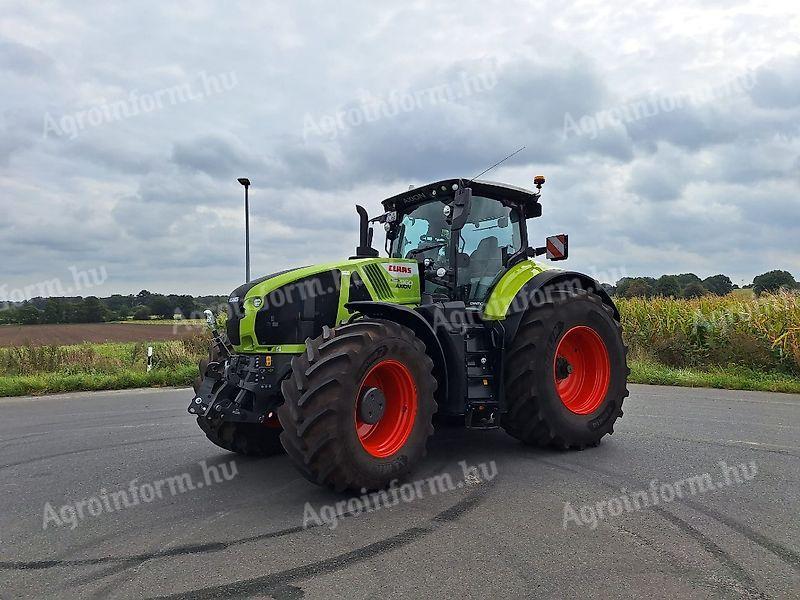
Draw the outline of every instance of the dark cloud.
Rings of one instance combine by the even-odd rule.
[[[176,143],[173,148],[172,161],[177,165],[184,168],[201,172],[216,178],[232,177],[240,173],[264,170],[265,165],[253,157],[253,149],[247,149],[231,136],[224,136],[218,134],[200,136],[189,140]]]
[[[772,108],[783,109],[800,108],[800,58],[795,58],[791,60],[781,61],[759,68],[756,74],[756,83],[751,92],[752,97],[756,105],[761,108]]]
[[[294,4],[241,10],[200,5],[192,14],[158,2],[110,10],[100,3],[87,12],[63,7],[5,7],[3,16],[17,25],[0,40],[0,231],[0,254],[15,257],[2,271],[0,283],[40,281],[67,272],[68,266],[109,267],[108,291],[137,291],[144,287],[166,291],[225,292],[240,283],[243,271],[242,189],[235,178],[251,177],[252,259],[258,273],[350,255],[356,240],[356,202],[377,213],[381,199],[421,183],[452,176],[472,176],[523,145],[528,148],[488,175],[492,179],[529,187],[533,174],[545,173],[545,216],[530,225],[536,239],[566,230],[572,237],[571,268],[633,274],[696,271],[702,274],[727,273],[738,281],[782,264],[800,276],[800,214],[800,60],[787,51],[794,36],[791,19],[776,9],[753,15],[746,6],[700,7],[691,22],[668,6],[647,13],[610,8],[602,19],[580,5],[548,1],[540,8],[448,2],[391,9],[340,4],[330,19],[307,19],[313,8]],[[88,122],[88,111],[187,85],[196,94],[125,118]],[[657,110],[636,118],[607,118],[640,100],[655,100]],[[46,117],[85,122],[65,134],[45,133]],[[233,85],[213,93],[204,82],[231,73]],[[769,241],[766,252],[753,252],[753,240]],[[711,22],[719,35],[702,29]]]

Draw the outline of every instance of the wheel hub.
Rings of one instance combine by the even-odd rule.
[[[379,422],[384,415],[386,400],[382,391],[376,387],[370,387],[364,391],[359,402],[358,415],[361,422],[372,425]]]
[[[373,366],[364,377],[357,393],[354,409],[354,423],[357,435],[364,449],[372,456],[378,458],[387,458],[398,452],[407,441],[414,427],[418,408],[418,396],[415,382],[410,370],[402,363],[393,359],[384,359]]]
[[[595,330],[587,326],[575,326],[566,332],[557,346],[553,368],[556,391],[565,407],[573,413],[583,415],[590,414],[599,408],[603,402],[610,386],[611,378],[610,358],[605,343]]]
[[[562,380],[567,378],[573,372],[573,368],[567,359],[562,356],[558,356],[556,360],[555,371],[555,375],[557,380]]]

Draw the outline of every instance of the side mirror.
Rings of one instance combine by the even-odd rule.
[[[455,231],[461,230],[464,226],[470,213],[472,192],[471,188],[464,187],[459,189],[456,193],[452,204],[445,207],[445,215],[452,230]]]
[[[501,247],[501,263],[504,267],[508,266],[509,261],[512,256],[517,252],[512,245],[508,245]]]

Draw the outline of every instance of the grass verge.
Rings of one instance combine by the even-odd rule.
[[[7,396],[41,395],[45,394],[80,391],[115,390],[137,388],[174,386],[190,386],[197,373],[197,368],[193,363],[172,369],[157,369],[150,372],[127,370],[113,374],[79,373],[75,374],[51,373],[6,376],[0,377],[0,397]],[[786,374],[771,372],[764,372],[738,367],[715,368],[705,370],[670,367],[650,361],[636,360],[630,362],[631,372],[629,379],[631,383],[696,387],[793,393],[800,394],[800,379]],[[108,348],[112,353],[117,348]]]
[[[197,374],[197,366],[187,365],[174,369],[160,369],[147,372],[129,370],[111,374],[101,374],[83,373],[73,374],[51,373],[9,376],[0,377],[0,396],[19,396],[81,391],[114,390],[151,387],[178,386],[189,386]]]
[[[659,363],[641,360],[630,360],[631,374],[628,382],[644,384],[727,389],[793,393],[800,394],[800,379],[791,375],[778,372],[765,372],[743,367],[712,367],[704,369],[670,367]]]

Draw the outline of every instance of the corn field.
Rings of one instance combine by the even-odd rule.
[[[800,375],[800,295],[789,292],[750,298],[732,295],[722,297],[708,296],[690,300],[666,298],[648,298],[617,299],[625,339],[630,348],[631,357],[654,360],[673,367],[695,367],[737,365],[766,370],[781,370]]]

